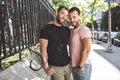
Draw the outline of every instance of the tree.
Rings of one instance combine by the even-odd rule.
[[[71,1],[69,0],[50,0],[51,4],[55,10],[60,6],[63,5],[68,7],[68,9],[71,3]]]
[[[119,5],[111,9],[111,27],[112,31],[116,31],[120,30],[120,17],[119,19],[120,13],[120,6]],[[102,24],[101,25],[102,29],[107,30],[108,30],[108,26],[107,28],[108,24],[108,11],[106,11],[103,16],[102,20]]]
[[[52,5],[55,10],[61,5],[68,6],[66,7],[70,8],[74,6],[78,7],[80,9],[82,18],[82,23],[87,24],[88,23],[92,23],[91,18],[92,17],[93,17],[93,21],[96,20],[94,13],[96,10],[97,9],[99,9],[103,11],[104,12],[108,10],[108,4],[102,0],[78,0],[80,1],[76,0],[50,0],[51,5]],[[113,7],[114,7],[117,5],[115,4],[110,5]]]
[[[82,23],[87,24],[87,23],[91,23],[92,27],[92,34],[93,32],[94,30],[94,26],[93,21],[96,19],[94,13],[96,10],[96,9],[100,9],[100,10],[104,11],[108,10],[108,4],[106,3],[102,0],[83,0],[85,1],[81,0],[78,2],[76,3],[72,1],[76,1],[74,0],[51,0],[52,4],[52,6],[53,4],[55,8],[60,5],[62,4],[63,5],[67,6],[69,8],[72,6],[78,6],[76,7],[80,8],[81,13]],[[94,41],[94,35],[93,33],[92,35],[92,41]],[[113,5],[115,4],[111,5],[113,7],[116,5]]]

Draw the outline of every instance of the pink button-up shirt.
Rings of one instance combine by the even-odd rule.
[[[81,40],[87,37],[91,37],[91,33],[89,28],[83,25],[80,25],[79,27],[71,30],[70,39],[70,48],[69,46],[71,58],[72,63],[72,67],[76,67],[75,66],[79,65],[80,61],[80,59],[82,48],[82,44]],[[88,58],[86,62],[87,63],[89,63]]]

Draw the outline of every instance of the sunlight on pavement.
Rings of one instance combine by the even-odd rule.
[[[120,80],[120,71],[113,65],[103,57],[98,54],[93,50],[96,49],[103,49],[105,48],[98,45],[94,44],[92,46],[92,50],[89,57],[91,61],[92,65],[92,73],[91,80]]]

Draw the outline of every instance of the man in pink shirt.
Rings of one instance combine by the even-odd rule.
[[[91,33],[89,28],[82,24],[81,25],[80,14],[80,10],[76,7],[74,7],[70,9],[69,12],[69,18],[70,24],[75,28],[71,30],[70,39],[70,51],[72,66],[72,71],[74,79],[75,80],[90,80],[91,70],[91,64],[89,59],[88,58],[91,47]]]

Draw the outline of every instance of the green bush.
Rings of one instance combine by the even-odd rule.
[[[17,55],[14,55],[3,60],[1,62],[2,65],[1,65],[4,71],[5,68],[6,69],[12,65],[18,62],[19,60],[19,54],[15,54]],[[23,59],[27,57],[31,54],[30,51],[31,50],[26,49],[22,51],[21,54],[21,58]],[[39,52],[39,45],[37,46],[33,46],[31,49],[36,52]],[[0,71],[1,73],[1,69]]]
[[[116,36],[116,39],[117,37],[120,41],[120,32],[118,32]]]

